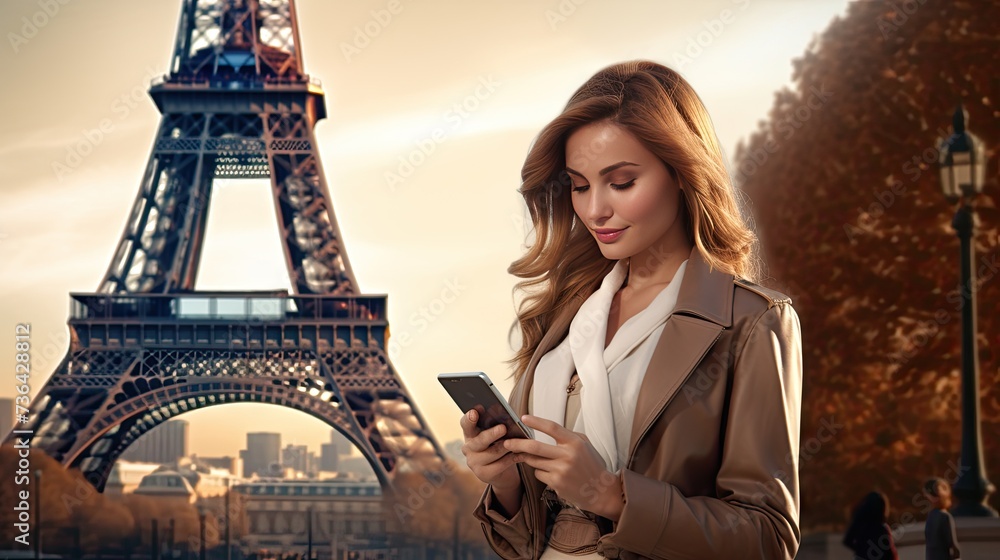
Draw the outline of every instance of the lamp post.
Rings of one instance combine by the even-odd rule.
[[[154,517],[151,521],[151,533],[150,560],[160,560],[161,556],[160,552],[159,537],[158,520]]]
[[[199,523],[199,560],[206,560],[206,549],[205,534],[206,532],[205,527],[206,513],[204,505],[198,505]]]
[[[313,508],[310,506],[307,511],[307,553],[306,560],[312,560],[313,531],[312,523],[313,521]]]
[[[37,468],[34,472],[35,483],[36,481],[34,505],[35,507],[35,518],[37,533],[35,541],[34,554],[35,560],[39,560],[41,557],[42,525],[42,519],[40,505],[41,483],[42,471]]]
[[[225,502],[225,535],[224,533],[226,552],[226,560],[231,560],[231,532],[230,525],[231,521],[230,502],[230,495],[232,487],[232,478],[227,476],[226,481],[227,489],[226,487]]]
[[[952,223],[961,244],[962,346],[962,439],[958,478],[952,488],[957,502],[951,513],[956,516],[978,517],[997,516],[997,512],[985,504],[987,496],[994,491],[994,487],[986,478],[982,450],[979,417],[979,375],[977,345],[976,294],[977,289],[973,268],[975,257],[973,239],[976,217],[972,203],[983,187],[985,167],[985,156],[982,143],[965,129],[967,115],[960,105],[953,115],[953,134],[942,143],[939,160],[942,189],[949,203],[960,203]]]

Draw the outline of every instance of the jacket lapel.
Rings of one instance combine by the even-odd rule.
[[[628,458],[631,457],[642,436],[666,408],[720,335],[732,322],[733,276],[717,270],[710,270],[697,248],[693,248],[681,284],[676,304],[665,324],[642,381],[635,409],[630,437]]]
[[[539,343],[530,360],[526,370],[512,392],[511,405],[519,415],[528,414],[528,398],[534,378],[533,373],[541,357],[557,345],[567,333],[573,318],[586,299],[586,297],[578,295],[572,298],[560,312],[555,317],[552,324]]]
[[[634,414],[629,445],[630,458],[640,438],[675,397],[689,376],[723,331],[732,324],[733,276],[718,270],[711,270],[696,246],[690,253],[675,305],[667,321],[645,372]],[[540,358],[559,343],[568,331],[571,321],[589,294],[576,296],[559,312],[533,354],[525,373],[512,391],[511,405],[520,416],[528,412],[527,401],[533,379],[529,372],[533,372]]]

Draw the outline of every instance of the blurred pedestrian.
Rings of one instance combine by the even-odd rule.
[[[889,504],[885,495],[880,492],[874,491],[866,495],[856,506],[853,512],[851,520],[842,543],[853,551],[855,560],[898,560],[891,531],[886,522],[889,514]]]
[[[926,560],[950,560],[959,558],[960,556],[954,520],[947,510],[952,504],[952,496],[951,489],[947,482],[940,478],[930,478],[924,484],[923,493],[928,499],[933,507],[929,513],[925,524]]]

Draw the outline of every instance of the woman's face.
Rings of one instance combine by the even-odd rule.
[[[575,213],[595,238],[604,256],[613,261],[648,253],[656,255],[683,251],[685,259],[689,250],[680,213],[680,191],[667,166],[627,130],[609,121],[600,121],[582,126],[570,134],[566,143],[567,172],[572,182],[572,202]]]

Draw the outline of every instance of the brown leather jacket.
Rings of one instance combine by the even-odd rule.
[[[709,267],[695,247],[689,258],[676,304],[647,367],[636,406],[629,447],[628,463],[621,471],[625,505],[619,522],[598,540],[598,553],[609,558],[652,558],[684,560],[756,559],[767,560],[793,559],[799,546],[799,449],[802,368],[800,322],[788,296],[740,280]],[[474,513],[482,523],[488,543],[503,559],[537,559],[542,553],[553,519],[540,496],[545,486],[535,478],[532,466],[517,464],[525,490],[521,508],[509,520],[495,508],[492,490],[488,485]],[[526,372],[514,387],[509,400],[519,414],[528,413],[527,400],[537,361],[563,339],[582,300],[578,299],[558,316],[533,355]]]

